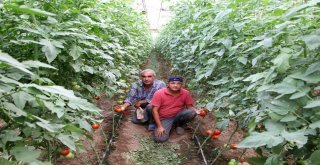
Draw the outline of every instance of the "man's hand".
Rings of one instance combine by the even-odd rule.
[[[165,131],[165,129],[161,126],[157,128],[155,133],[157,137],[160,137],[164,135]]]
[[[135,109],[136,108],[142,107],[141,106],[141,104],[143,104],[147,102],[146,100],[141,100],[137,102],[134,104]]]
[[[121,105],[120,108],[123,112],[126,108],[124,105]]]
[[[126,102],[122,105],[120,105],[120,107],[122,111],[126,110],[126,109],[130,104]]]

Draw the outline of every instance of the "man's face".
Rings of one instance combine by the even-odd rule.
[[[169,89],[175,92],[177,92],[181,89],[182,85],[182,82],[178,81],[170,81],[168,84]]]
[[[148,85],[152,85],[155,79],[155,77],[152,72],[144,72],[141,76],[141,77],[143,84]]]

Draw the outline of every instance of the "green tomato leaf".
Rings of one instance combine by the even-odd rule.
[[[310,128],[313,129],[320,128],[320,121],[316,121],[318,122],[315,122],[309,125]]]
[[[296,72],[290,75],[289,76],[293,78],[305,81],[308,83],[314,84],[315,83],[319,83],[320,81],[320,73],[316,73],[308,75],[303,74],[305,73],[298,72]]]
[[[0,137],[2,144],[6,145],[6,144],[8,141],[13,142],[20,140],[22,140],[22,137],[19,136],[20,133],[18,131],[14,130],[3,130],[0,135]]]
[[[316,63],[311,64],[308,68],[304,75],[306,75],[306,76],[311,74],[317,71],[320,71],[320,62],[316,62]]]
[[[37,125],[49,131],[50,132],[59,132],[57,131],[65,126],[66,125],[58,124],[49,124],[49,121],[45,121],[47,122],[36,122]]]
[[[248,61],[246,57],[238,57],[237,60],[244,65],[246,65]]]
[[[264,132],[262,133],[254,133],[246,138],[241,142],[238,145],[239,148],[252,148],[252,147],[256,148],[258,147],[267,145],[270,149],[271,148],[278,145],[284,141],[284,138],[280,136],[276,136],[272,133],[271,135],[269,132]]]
[[[18,162],[11,161],[5,160],[7,159],[0,158],[0,164],[3,165],[14,165]]]
[[[41,152],[42,151],[37,150],[32,146],[27,146],[25,147],[19,146],[15,147],[14,147],[10,150],[13,155],[14,155],[16,159],[21,161],[29,163],[32,162],[37,161],[37,158],[40,156]]]
[[[315,165],[319,164],[320,160],[320,150],[315,150],[317,151],[314,151],[311,155],[309,159],[311,163],[311,165]]]
[[[23,91],[19,91],[19,92],[12,94],[12,96],[14,103],[16,106],[16,107],[20,109],[24,109],[26,102],[31,98],[33,97],[29,94]]]
[[[310,90],[310,88],[308,87],[304,87],[302,90],[297,92],[292,95],[291,95],[289,99],[296,99],[306,96]]]
[[[282,160],[282,156],[280,155],[269,155],[264,165],[283,165]]]
[[[41,61],[35,61],[29,60],[27,61],[23,61],[22,63],[27,66],[31,68],[40,68],[40,67],[53,69],[57,70],[56,68],[52,66],[45,63],[39,62]]]
[[[9,114],[13,117],[27,116],[27,113],[14,105],[14,104],[8,102],[4,102],[3,104],[6,109],[7,111],[8,109],[8,114]]]
[[[45,16],[55,16],[55,14],[42,10],[34,8],[31,8],[24,5],[20,6],[12,5],[4,5],[5,8],[11,9],[15,11],[21,12],[34,15]]]
[[[262,73],[258,73],[251,75],[243,80],[244,81],[249,81],[253,83],[254,82],[258,81],[258,80],[263,78],[266,77],[267,73],[263,72]]]
[[[91,125],[85,120],[81,119],[77,119],[78,124],[79,122],[80,128],[83,128],[88,131],[91,131]]]
[[[298,118],[297,117],[292,115],[288,115],[284,117],[279,121],[283,122],[287,122],[294,121]]]
[[[69,53],[73,58],[73,60],[77,60],[81,55],[84,51],[81,47],[76,45],[77,44],[73,44],[71,47],[71,49]]]
[[[57,56],[61,51],[59,48],[63,48],[63,46],[61,42],[55,40],[51,41],[48,39],[41,39],[40,42],[41,45],[43,45],[42,49],[41,49],[44,54],[45,52],[45,55],[47,59],[47,60],[50,64]]]
[[[76,149],[75,144],[71,137],[68,135],[63,134],[59,134],[58,137],[59,140],[68,147],[72,150],[75,151]]]
[[[305,135],[304,131],[299,130],[299,131],[294,132],[290,132],[284,131],[281,133],[281,136],[283,137],[288,141],[292,141],[296,143],[294,144],[296,144],[298,148],[300,148],[304,146],[304,144],[306,144],[308,139]]]
[[[306,44],[309,49],[312,50],[319,48],[320,44],[320,35],[315,35],[315,34],[313,35],[306,35],[301,37],[302,39]]]
[[[31,88],[29,87],[33,87],[43,92],[47,92],[56,94],[64,96],[70,99],[78,99],[74,94],[72,90],[68,90],[61,86],[42,86],[34,84],[24,84],[20,86]]]
[[[275,66],[276,66],[277,70],[281,73],[283,73],[290,67],[289,60],[291,56],[292,55],[287,53],[283,51],[272,61]]]
[[[285,126],[281,123],[277,122],[274,121],[269,119],[270,120],[265,121],[265,127],[268,131],[269,134],[278,135],[283,131],[285,130]]]
[[[27,69],[28,67],[18,61],[6,53],[1,52],[1,49],[0,51],[0,61],[2,61],[9,65],[22,71],[31,75],[35,75]]]
[[[311,101],[305,106],[302,108],[311,108],[320,107],[320,100],[313,100],[315,101]]]
[[[57,117],[60,118],[64,115],[64,108],[56,106],[51,102],[45,101],[43,101],[43,102],[45,106],[46,107],[52,112],[57,114]]]
[[[266,91],[270,91],[275,92],[277,93],[282,94],[291,94],[295,92],[296,92],[297,89],[296,88],[294,85],[286,82],[283,82],[279,84],[276,84],[271,88]]]

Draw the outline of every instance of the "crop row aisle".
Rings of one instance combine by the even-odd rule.
[[[286,0],[282,1],[272,0],[257,1],[253,0],[228,0],[224,1],[202,0],[196,0],[188,1],[180,1],[174,9],[175,15],[169,24],[162,30],[155,46],[166,58],[172,62],[173,70],[182,74],[187,78],[187,85],[201,96],[200,105],[206,106],[219,122],[217,127],[224,130],[231,121],[236,120],[239,128],[247,132],[245,139],[236,148],[255,148],[257,156],[248,159],[248,163],[259,164],[308,164],[315,165],[320,163],[320,138],[319,134],[320,120],[320,21],[320,0]],[[229,165],[236,164],[236,160],[230,160]]]

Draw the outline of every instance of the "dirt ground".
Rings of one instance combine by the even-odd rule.
[[[115,128],[116,136],[110,140],[110,136],[106,138],[102,133],[102,129],[105,132],[112,132],[112,111],[111,107],[115,104],[113,100],[105,100],[101,99],[97,104],[103,111],[104,121],[102,127],[99,131],[94,132],[94,147],[101,160],[102,164],[119,165],[134,165],[133,161],[130,158],[129,153],[140,149],[141,145],[138,140],[138,137],[150,137],[152,132],[148,132],[145,125],[133,124],[130,120],[133,109],[128,110],[129,114],[127,115],[122,115],[122,120],[120,120],[119,127]],[[222,148],[227,142],[230,136],[236,128],[236,122],[232,120],[226,130],[224,130],[217,140],[209,139],[203,147],[203,155],[199,151],[199,146],[195,139],[192,137],[198,123],[200,124],[195,135],[198,137],[200,145],[206,138],[205,132],[206,130],[215,128],[215,118],[211,113],[204,118],[197,116],[193,122],[189,124],[188,131],[187,129],[183,135],[177,135],[174,130],[173,130],[167,143],[169,145],[179,144],[181,148],[176,151],[179,156],[186,158],[182,161],[181,165],[194,165],[211,164],[212,160],[217,156],[215,149]],[[84,138],[84,144],[88,152],[76,155],[75,154],[76,159],[68,159],[60,158],[56,164],[69,165],[91,164],[90,165],[98,164],[97,158],[95,153],[88,143],[88,141]],[[158,79],[161,79],[165,81],[170,73],[170,66],[168,61],[163,60],[154,52],[154,53],[141,69],[150,68],[156,71]],[[243,148],[234,150],[228,149],[220,155],[214,164],[215,165],[226,165],[230,159],[245,160],[249,157],[255,156],[253,149],[248,149],[244,152]],[[235,132],[235,133],[230,143],[239,143],[243,138],[244,133],[240,130]],[[204,156],[207,163],[204,162],[203,156]]]

